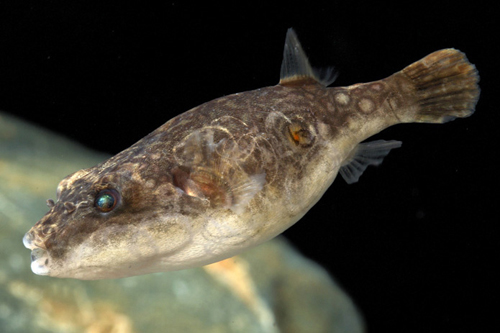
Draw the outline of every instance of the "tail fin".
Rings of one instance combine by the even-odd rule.
[[[467,117],[473,114],[479,97],[480,91],[478,84],[479,76],[475,66],[469,63],[464,53],[454,49],[444,49],[430,54],[424,58],[408,66],[393,76],[399,83],[399,87],[403,90],[403,94],[408,93],[412,95],[413,102],[409,110],[397,110],[403,114],[397,114],[402,122],[417,122],[442,123],[453,120],[458,117]],[[410,81],[410,87],[399,80],[404,78],[406,82]]]

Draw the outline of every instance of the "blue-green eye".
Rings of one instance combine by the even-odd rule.
[[[109,212],[115,208],[118,202],[119,198],[118,192],[112,189],[104,189],[106,190],[101,190],[97,195],[95,201],[95,206],[99,211],[104,212]]]

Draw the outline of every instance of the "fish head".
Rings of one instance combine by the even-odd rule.
[[[173,185],[169,175],[156,174],[154,178],[146,179],[139,163],[114,163],[110,161],[107,165],[81,170],[70,175],[60,182],[57,189],[57,201],[47,200],[50,210],[24,235],[23,242],[26,247],[31,250],[31,267],[34,274],[83,279],[94,279],[115,278],[148,273],[152,271],[158,271],[156,258],[178,249],[189,240],[190,232],[185,216],[175,213],[173,206],[179,207],[182,195]],[[162,184],[155,187],[155,183]]]

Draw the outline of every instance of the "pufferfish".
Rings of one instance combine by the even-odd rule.
[[[335,76],[333,70],[319,71],[312,68],[293,30],[289,28],[286,38],[279,85],[230,95],[203,104],[175,117],[127,149],[96,166],[75,172],[61,181],[57,188],[57,201],[48,200],[49,211],[24,236],[23,243],[31,251],[31,268],[35,274],[66,278],[91,279],[119,278],[156,272],[178,270],[209,264],[235,255],[274,237],[297,222],[321,197],[339,173],[349,183],[355,183],[368,166],[380,164],[390,150],[401,146],[401,142],[380,140],[365,143],[364,140],[390,126],[401,123],[441,123],[473,114],[479,96],[478,73],[462,52],[454,49],[445,49],[435,52],[382,80],[345,87],[328,88]]]

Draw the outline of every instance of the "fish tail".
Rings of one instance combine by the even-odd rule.
[[[458,117],[463,118],[473,114],[479,97],[480,91],[478,84],[479,76],[475,66],[468,62],[465,54],[455,49],[450,48],[437,51],[408,66],[401,71],[388,78],[398,86],[396,90],[400,92],[399,96],[391,99],[391,107],[401,122],[445,123]]]

